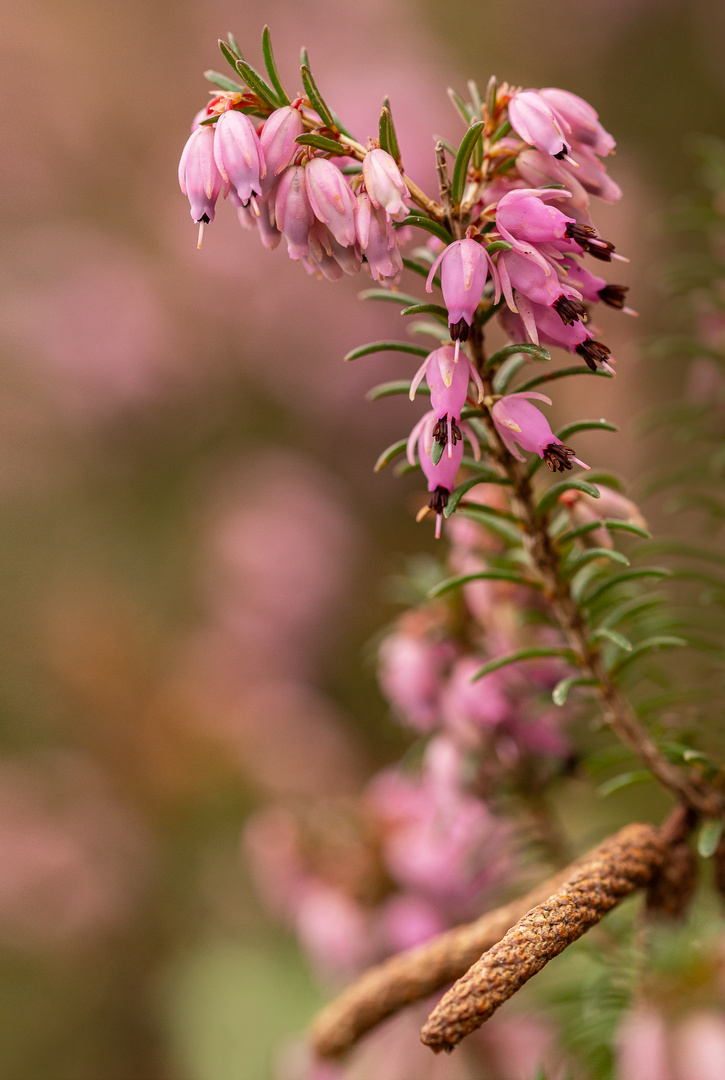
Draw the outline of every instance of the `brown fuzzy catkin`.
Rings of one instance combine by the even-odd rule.
[[[544,902],[537,905],[522,918],[454,984],[431,1014],[421,1033],[421,1040],[435,1052],[452,1050],[462,1039],[480,1026],[509,998],[548,962],[581,936],[630,893],[649,882],[665,860],[666,845],[655,825],[631,824],[604,842],[568,881]]]

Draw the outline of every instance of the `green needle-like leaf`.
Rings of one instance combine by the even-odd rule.
[[[374,466],[373,472],[379,472],[400,454],[406,450],[407,442],[407,438],[404,438],[388,446],[379,456]]]
[[[586,366],[581,367],[573,367],[562,369],[539,376],[527,382],[516,388],[516,392],[518,393],[534,389],[538,386],[549,382],[575,375],[587,375],[597,377],[610,379],[613,377],[610,373],[602,371],[593,371]]]
[[[418,314],[430,314],[441,320],[447,327],[448,323],[448,313],[446,309],[440,305],[429,303],[416,303],[401,310],[400,314],[406,316]]]
[[[492,660],[479,669],[470,680],[474,682],[492,672],[509,665],[523,660],[538,659],[549,657],[558,657],[571,662],[576,661],[572,650],[565,648],[550,648],[540,647],[523,649]]]
[[[389,100],[386,96],[384,100],[379,123],[379,132],[381,148],[391,155],[398,165],[400,165],[400,152]]]
[[[596,430],[615,432],[618,430],[617,426],[603,419],[596,420],[583,420],[571,423],[563,427],[556,433],[558,437],[565,441],[573,435],[583,431]]]
[[[303,64],[301,67],[301,72],[304,89],[312,107],[318,114],[323,123],[328,127],[334,130],[335,126],[333,115],[319,92],[316,84],[308,65]]]
[[[377,300],[409,306],[419,304],[419,299],[408,294],[388,289],[375,288],[372,288],[361,291],[358,295],[358,299],[363,300]]]
[[[569,676],[559,681],[554,688],[552,692],[552,700],[554,704],[560,707],[565,704],[571,689],[578,686],[597,686],[597,680],[591,677]]]
[[[462,497],[475,487],[483,483],[490,482],[499,482],[501,478],[498,474],[481,466],[481,471],[475,476],[465,481],[456,487],[449,497],[448,503],[444,511],[444,516],[449,517],[455,510]]]
[[[611,519],[603,519],[587,523],[564,533],[558,537],[558,543],[562,546],[593,531],[603,527],[610,531],[622,531],[646,539],[651,535],[646,530],[627,522],[623,522]]]
[[[366,399],[370,401],[374,401],[391,396],[410,393],[410,381],[402,380],[383,383],[376,386],[367,392]],[[417,387],[416,394],[422,396],[430,396],[430,391],[426,384],[422,383]]]
[[[241,84],[230,79],[224,75],[211,69],[204,72],[204,77],[219,88],[224,91],[235,93],[244,93],[245,89]]]
[[[301,145],[308,145],[340,157],[345,155],[345,149],[338,143],[334,140],[317,133],[306,133],[296,137],[295,142]]]
[[[246,85],[256,94],[258,98],[274,109],[278,108],[280,104],[274,91],[266,82],[259,72],[244,60],[236,60],[236,69]]]
[[[481,137],[485,124],[480,120],[472,123],[462,140],[457,153],[452,173],[451,188],[452,198],[455,203],[460,203],[465,189],[468,168],[472,152],[475,144]]]
[[[528,578],[517,572],[503,569],[491,569],[470,574],[459,575],[445,580],[430,590],[429,597],[432,599],[455,590],[470,582],[481,580],[491,580],[504,581],[537,589],[542,587],[540,583]],[[546,649],[542,650],[531,649],[521,651],[527,655],[511,654],[511,657],[524,659],[536,656],[548,656],[561,654],[559,650]],[[497,667],[509,662],[508,658],[503,658],[503,662],[492,661]]]
[[[710,819],[703,822],[698,835],[697,842],[697,850],[701,857],[706,859],[712,857],[717,849],[723,832],[723,821],[719,819]]]
[[[628,654],[616,662],[609,671],[613,676],[618,674],[641,656],[653,651],[658,651],[665,648],[679,648],[688,646],[688,642],[682,638],[668,635],[654,636],[636,644]]]
[[[346,361],[352,361],[361,357],[372,354],[382,352],[402,352],[424,358],[429,355],[430,350],[420,346],[416,346],[407,342],[391,341],[379,341],[370,343],[357,347],[346,354],[343,358]]]
[[[532,344],[514,344],[503,347],[493,354],[486,362],[486,369],[490,370],[509,358],[520,354],[524,354],[533,358],[546,361],[551,359],[549,352],[545,348]]]
[[[633,649],[632,643],[622,635],[615,631],[607,627],[599,627],[590,637],[589,641],[594,641],[602,639],[608,640],[626,652],[631,652]]]
[[[290,104],[290,99],[283,86],[280,79],[274,58],[269,27],[265,26],[263,30],[262,41],[263,56],[267,72],[271,83],[276,93],[281,105],[285,106]]]
[[[582,605],[589,606],[598,600],[608,591],[620,585],[648,578],[668,578],[672,576],[671,571],[663,568],[651,568],[628,570],[609,578],[595,588],[592,593],[582,599]]]
[[[603,559],[626,566],[630,565],[629,560],[621,553],[613,549],[601,547],[594,547],[581,552],[567,560],[565,567],[565,572],[570,575],[581,569],[581,567],[594,560]]]
[[[620,790],[634,785],[654,780],[652,773],[646,770],[636,770],[624,773],[605,782],[597,788],[597,794],[601,797],[606,797]]]
[[[573,478],[569,480],[563,480],[556,483],[546,492],[539,502],[537,510],[540,515],[545,514],[555,506],[560,496],[569,490],[579,490],[589,495],[594,498],[599,498],[600,494],[597,488],[589,482],[578,478]]]
[[[400,222],[394,223],[394,228],[400,228],[408,226],[418,227],[436,236],[446,244],[450,244],[453,239],[451,235],[443,225],[429,218],[419,214],[411,213]]]

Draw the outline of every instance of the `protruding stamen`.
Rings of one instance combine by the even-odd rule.
[[[205,223],[203,217],[199,222],[199,228],[198,237],[197,250],[201,249],[202,245]]]
[[[589,368],[593,371],[597,371],[597,363],[604,365],[606,361],[610,359],[611,355],[610,349],[604,344],[593,339],[580,343],[575,350],[578,355],[582,356]]]
[[[563,294],[558,297],[553,306],[566,326],[571,325],[578,321],[584,321],[587,313],[584,305],[575,300],[569,299]]]

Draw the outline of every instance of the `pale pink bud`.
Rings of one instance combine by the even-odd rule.
[[[485,661],[482,657],[467,656],[458,661],[452,671],[443,695],[443,716],[449,729],[469,740],[480,733],[481,728],[492,728],[504,721],[511,709],[498,673],[493,673],[475,682],[470,681]]]
[[[492,416],[497,430],[509,452],[519,461],[525,460],[517,448],[536,453],[543,459],[552,472],[570,470],[574,461],[586,470],[590,467],[574,456],[574,451],[563,445],[562,441],[553,433],[544,415],[528,399],[538,399],[550,405],[552,400],[542,394],[530,391],[511,394],[500,399],[493,405]]]
[[[673,1074],[670,1068],[671,1054],[667,1042],[667,1025],[661,1014],[649,1007],[640,1007],[626,1015],[617,1035],[616,1074],[618,1080],[671,1080]]]
[[[401,220],[410,212],[403,201],[408,196],[408,189],[394,160],[386,151],[377,148],[368,152],[363,159],[362,172],[366,190],[374,207],[378,209],[382,208],[388,216],[397,221]]]
[[[291,166],[284,171],[279,180],[275,195],[275,219],[277,227],[283,234],[287,241],[289,254],[292,259],[297,260],[308,255],[308,235],[315,218],[306,190],[305,179],[305,169],[301,166]]]
[[[294,156],[301,147],[294,141],[304,130],[303,120],[299,110],[290,106],[286,106],[272,112],[265,122],[260,135],[260,143],[267,169],[263,185],[264,195],[268,194],[285,168],[291,163]]]
[[[449,317],[449,331],[455,342],[466,341],[485,287],[489,269],[495,283],[497,279],[491,259],[482,245],[469,237],[455,242],[444,248],[431,267],[426,284],[426,291],[431,292],[434,275],[440,264],[442,290]]]
[[[435,905],[421,897],[410,893],[396,894],[385,903],[380,914],[382,932],[387,951],[394,953],[422,944],[446,929],[446,925]]]
[[[597,113],[589,103],[571,92],[555,88],[545,88],[539,91],[540,95],[554,111],[557,117],[568,126],[572,139],[589,147],[600,156],[606,156],[613,151],[616,143],[612,136],[602,127]]]
[[[215,126],[214,141],[214,158],[224,181],[232,186],[242,204],[247,204],[253,194],[260,195],[262,191],[261,180],[266,174],[266,167],[259,140],[253,124],[248,116],[236,110],[228,110],[220,116]]]
[[[366,258],[371,275],[374,280],[380,281],[391,278],[397,278],[403,267],[396,234],[384,210],[374,208],[367,193],[361,191],[356,198],[355,220],[356,234],[361,249]]]
[[[189,198],[192,219],[196,222],[205,224],[214,221],[216,202],[222,187],[222,177],[214,157],[214,133],[211,127],[207,125],[193,131],[183,149],[179,165],[179,181],[182,193]]]
[[[565,130],[566,125],[536,90],[527,90],[515,94],[509,103],[508,114],[513,129],[523,140],[536,148],[558,159],[565,158],[572,148],[566,138]]]
[[[356,239],[354,213],[356,202],[348,183],[338,167],[325,158],[315,157],[306,164],[305,178],[310,205],[316,217],[327,226],[341,245],[346,247],[355,243]]]
[[[571,207],[586,209],[590,204],[589,194],[576,175],[577,169],[568,167],[567,162],[559,161],[533,147],[518,153],[516,160],[516,169],[526,184],[532,187],[545,187],[553,183],[563,184],[571,194]],[[490,204],[502,197],[508,191],[502,191],[500,195],[490,196],[487,189],[485,205]]]
[[[358,903],[339,889],[317,882],[311,882],[301,889],[296,916],[296,927],[299,938],[313,965],[323,975],[347,979],[360,971],[370,960],[370,948],[368,919],[365,912]]]

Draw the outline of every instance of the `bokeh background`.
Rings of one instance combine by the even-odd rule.
[[[192,116],[208,98],[202,70],[223,67],[215,39],[231,29],[254,64],[263,22],[270,23],[281,70],[293,85],[298,49],[306,44],[321,89],[356,133],[374,133],[381,95],[391,95],[407,170],[433,192],[432,134],[460,138],[460,122],[445,97],[445,86],[491,75],[527,86],[562,85],[591,100],[620,145],[609,171],[625,190],[625,201],[597,216],[601,232],[633,259],[624,272],[641,315],[637,325],[611,313],[606,335],[620,361],[619,379],[559,395],[557,416],[606,415],[622,425],[622,435],[581,438],[580,451],[590,462],[636,476],[648,454],[631,440],[632,418],[643,405],[679,389],[679,371],[640,360],[637,342],[666,321],[658,280],[671,241],[660,224],[669,200],[693,182],[688,132],[722,133],[725,110],[725,7],[720,0],[515,0],[505,3],[417,0],[234,4],[219,0],[35,0],[3,9],[3,240],[0,258],[0,663],[0,1080],[257,1080],[267,1075],[273,1045],[305,1024],[319,997],[295,944],[267,920],[240,854],[245,817],[267,799],[350,794],[403,744],[377,692],[369,640],[398,611],[382,584],[411,552],[433,550],[430,528],[412,522],[420,500],[415,479],[371,474],[376,455],[413,424],[407,401],[364,402],[370,384],[410,373],[407,361],[379,355],[344,365],[343,353],[366,339],[400,335],[399,315],[356,302],[362,279],[320,283],[240,230],[231,206],[222,206],[201,250],[175,175]]]

